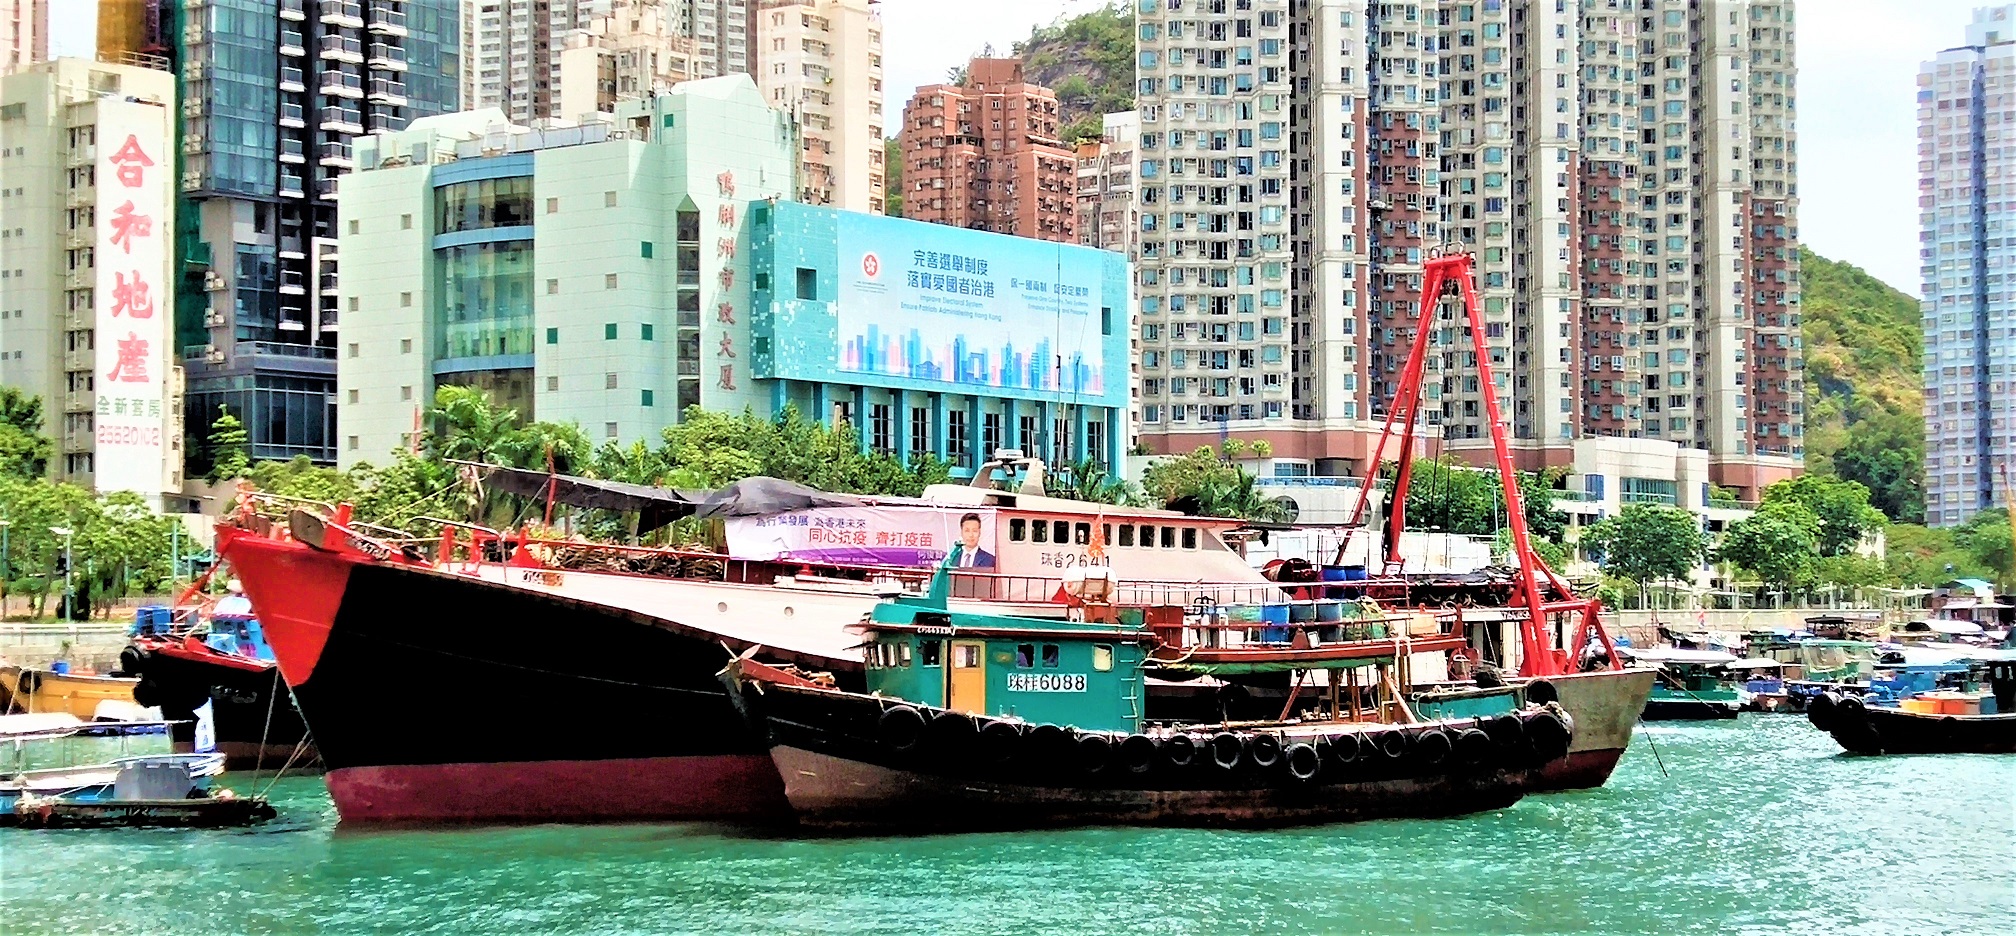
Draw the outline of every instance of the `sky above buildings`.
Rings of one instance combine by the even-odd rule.
[[[1918,294],[1915,77],[1919,63],[1960,42],[1977,0],[1807,0],[1798,6],[1800,238],[1820,254],[1862,266],[1889,284],[1911,294]],[[884,28],[885,101],[894,134],[902,105],[916,87],[945,80],[946,73],[991,43],[1003,56],[1035,26],[1103,5],[1104,0],[881,0]],[[53,52],[88,55],[92,36],[91,3],[54,0]]]

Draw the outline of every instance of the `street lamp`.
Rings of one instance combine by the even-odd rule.
[[[71,593],[72,585],[72,542],[74,531],[66,527],[49,527],[51,534],[63,537],[65,541],[64,554],[64,578],[63,609],[66,614],[74,619],[73,597]]]

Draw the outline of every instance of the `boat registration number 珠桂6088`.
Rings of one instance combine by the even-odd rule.
[[[1034,674],[1014,673],[1007,676],[1007,690],[1012,691],[1041,692],[1086,692],[1086,678],[1084,674]]]

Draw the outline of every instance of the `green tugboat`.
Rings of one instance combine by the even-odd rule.
[[[1252,827],[1462,814],[1508,806],[1537,787],[1544,767],[1568,754],[1573,726],[1558,705],[1516,707],[1509,691],[1442,703],[1470,710],[1464,717],[1425,719],[1414,711],[1404,679],[1410,645],[1401,637],[1362,641],[1308,667],[1330,673],[1327,710],[1302,719],[1210,724],[1153,724],[1143,718],[1144,675],[1158,640],[1136,611],[1102,604],[1100,570],[1093,570],[1082,606],[1067,620],[1047,620],[947,611],[947,576],[941,570],[928,594],[882,602],[860,627],[867,666],[867,692],[844,692],[819,676],[739,658],[722,673],[746,717],[766,737],[788,800],[801,825],[822,829],[934,832],[1108,824]]]
[[[1623,651],[1638,662],[1658,667],[1658,678],[1643,712],[1644,720],[1702,720],[1735,719],[1744,707],[1746,693],[1735,684],[1731,665],[1739,661],[1735,655],[1720,651],[1680,649],[1659,647]]]

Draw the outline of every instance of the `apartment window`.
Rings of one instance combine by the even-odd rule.
[[[360,392],[356,389],[347,390],[347,403],[352,405],[359,404]]]
[[[348,300],[348,311],[353,312],[359,311],[360,307],[360,298],[352,296]]]
[[[400,306],[403,308],[411,307],[413,303],[413,294],[409,291],[400,293]]]
[[[956,467],[967,468],[972,467],[972,454],[970,448],[968,413],[962,409],[956,409],[948,412],[947,431],[947,448],[952,462]]]
[[[411,230],[413,222],[413,216],[410,213],[401,215],[401,230]]]
[[[618,335],[619,327],[617,323],[612,322],[605,324],[605,340],[618,340]]]
[[[353,451],[358,450],[360,446],[360,441],[358,436],[352,435],[347,437],[347,449]]]
[[[348,343],[346,350],[346,356],[353,359],[359,357],[359,345],[356,343]]]
[[[910,452],[913,456],[930,451],[930,411],[922,407],[913,407],[911,411],[910,430]]]
[[[548,295],[555,295],[559,293],[560,289],[560,281],[556,278],[549,278],[546,282],[546,291]]]
[[[816,271],[808,268],[796,268],[796,297],[801,300],[817,300],[817,282]]]
[[[645,241],[641,243],[641,257],[645,259],[653,259],[653,242]]]
[[[400,401],[410,401],[412,398],[413,388],[409,384],[408,386],[402,386],[400,390]]]
[[[351,235],[357,235],[359,232],[359,222],[355,219],[348,221],[347,231]]]
[[[618,289],[618,273],[609,273],[605,275],[605,289]]]
[[[605,373],[605,389],[619,389],[619,375],[616,373]]]
[[[400,340],[400,352],[403,354],[410,354],[413,350],[413,339],[408,338]]]
[[[558,341],[558,331],[557,327],[550,327],[546,329],[545,336],[547,345],[556,345]]]
[[[560,199],[556,197],[550,197],[546,199],[546,212],[549,214],[557,213],[559,211]]]
[[[556,376],[548,376],[546,379],[546,390],[549,392],[557,392],[559,389],[559,378]]]
[[[605,438],[616,438],[618,435],[618,423],[614,422],[605,422]]]
[[[605,192],[605,207],[612,208],[617,207],[617,192],[612,190]]]
[[[885,403],[877,403],[870,406],[870,443],[873,451],[885,453],[893,450],[893,432],[891,406]]]
[[[652,407],[654,404],[654,395],[652,390],[643,388],[640,392],[641,396],[641,405],[644,407]]]
[[[652,324],[647,323],[640,325],[640,338],[645,341],[650,341],[654,339],[654,329]]]

